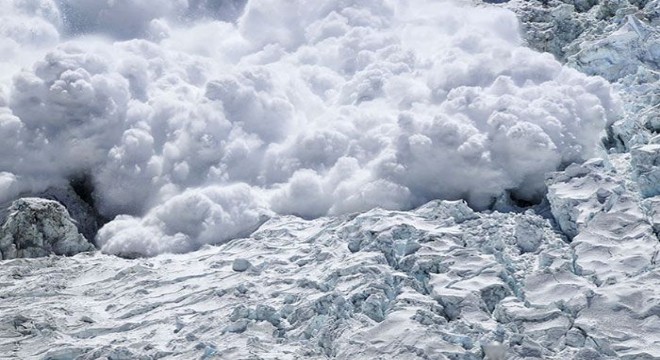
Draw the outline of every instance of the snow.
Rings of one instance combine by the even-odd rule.
[[[607,126],[621,118],[621,109],[610,83],[563,66],[550,55],[524,48],[514,13],[492,7],[479,9],[465,3],[439,3],[432,1],[324,1],[312,7],[303,1],[252,0],[230,21],[222,21],[199,9],[213,7],[210,2],[147,0],[113,2],[32,0],[33,8],[18,2],[2,3],[6,13],[29,18],[58,35],[16,50],[6,59],[8,80],[2,82],[0,119],[1,182],[0,202],[64,186],[73,179],[89,177],[94,210],[108,221],[95,240],[107,253],[153,255],[168,252],[187,252],[248,234],[271,215],[297,215],[307,219],[365,211],[378,207],[395,210],[409,210],[434,199],[465,200],[475,209],[488,209],[499,199],[510,196],[526,202],[539,202],[545,194],[544,174],[600,154]],[[33,30],[24,24],[11,33],[13,41],[23,41]],[[242,9],[242,2],[227,2],[226,8]]]
[[[541,308],[518,312],[526,298],[525,278],[570,267],[570,247],[552,229],[547,221],[533,214],[480,214],[469,210],[463,202],[432,202],[413,212],[373,210],[364,214],[307,220],[290,216],[273,218],[249,237],[184,255],[165,255],[150,259],[127,260],[99,254],[3,263],[2,294],[7,307],[29,295],[34,300],[15,314],[4,314],[3,337],[20,336],[22,346],[3,344],[3,353],[21,357],[45,357],[57,353],[82,354],[83,358],[111,352],[105,345],[112,341],[112,352],[123,348],[131,357],[150,356],[161,353],[178,359],[211,355],[238,358],[249,356],[372,358],[380,356],[409,358],[463,356],[481,357],[481,345],[497,341],[505,345],[509,355],[530,352],[533,343],[542,354],[571,354],[576,352],[552,335],[557,327],[568,331],[572,319],[550,302]],[[538,264],[534,254],[520,252],[514,236],[521,221],[536,226],[541,241],[537,254],[566,252],[552,263]],[[516,331],[521,326],[527,329],[522,337]],[[253,264],[237,270],[237,264]],[[43,330],[41,322],[51,324]]]
[[[631,1],[627,0],[615,1],[529,1],[513,0],[503,5],[519,14],[525,40],[530,47],[551,53],[568,65],[590,75],[599,75],[611,81],[624,100],[625,116],[613,123],[610,132],[614,146],[621,152],[638,145],[646,145],[653,134],[647,130],[658,131],[657,120],[660,114],[658,105],[660,101],[658,89],[660,82],[658,55],[660,48],[660,33],[657,25],[660,18],[660,8],[656,0]]]
[[[31,0],[2,3],[0,38],[0,203],[16,203],[1,217],[0,250],[5,258],[26,257],[0,261],[0,357],[55,359],[252,358],[427,359],[660,359],[659,273],[660,191],[658,184],[658,33],[659,1],[488,1],[484,4],[393,1],[321,1],[311,6],[305,1],[137,1]],[[97,233],[98,252],[84,239]]]
[[[648,286],[660,276],[654,264],[658,246],[649,224],[632,210],[618,207],[592,219],[570,244],[546,219],[532,213],[481,213],[470,210],[464,202],[433,201],[413,211],[404,212],[376,209],[360,214],[306,220],[292,216],[274,216],[250,236],[183,255],[162,255],[152,258],[124,259],[99,253],[36,259],[18,259],[2,263],[0,295],[6,310],[0,317],[0,337],[13,341],[0,343],[1,353],[21,358],[125,356],[131,358],[251,357],[274,358],[462,358],[526,358],[563,359],[584,356],[636,358],[660,356],[654,301],[660,295],[656,286]],[[533,233],[534,248],[520,249],[520,238]],[[622,236],[621,224],[638,229]]]

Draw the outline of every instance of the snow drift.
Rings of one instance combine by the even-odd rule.
[[[113,219],[100,230],[96,242],[105,252],[153,255],[164,252],[185,252],[247,234],[273,214],[292,214],[307,218],[373,209],[409,209],[433,199],[466,199],[471,206],[482,210],[507,193],[521,200],[535,201],[545,194],[544,174],[568,164],[597,154],[604,127],[619,117],[619,106],[607,82],[562,66],[550,56],[522,47],[514,14],[508,11],[420,1],[282,1],[267,0],[211,2],[143,0],[135,1],[33,0],[2,3],[0,78],[0,201],[58,186],[81,174],[92,177],[94,203],[101,216]]]

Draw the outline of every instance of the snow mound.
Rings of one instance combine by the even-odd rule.
[[[63,205],[55,201],[37,198],[22,198],[13,202],[8,210],[8,215],[0,230],[0,255],[5,259],[41,257],[53,254],[60,255],[74,255],[78,253],[95,250],[94,246],[80,233]]]

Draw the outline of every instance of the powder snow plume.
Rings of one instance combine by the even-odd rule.
[[[618,103],[605,79],[586,76],[561,65],[552,56],[523,48],[515,15],[502,9],[478,8],[458,3],[410,0],[247,0],[4,0],[0,8],[0,202],[65,184],[73,177],[91,173],[97,211],[111,220],[99,231],[96,241],[104,252],[154,255],[165,252],[185,252],[248,234],[273,214],[292,214],[307,218],[367,210],[372,208],[409,209],[433,199],[466,199],[473,208],[484,209],[505,193],[530,202],[545,195],[544,174],[598,153],[605,127],[620,115]]]

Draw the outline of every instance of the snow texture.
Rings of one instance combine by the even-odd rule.
[[[639,187],[634,178],[629,154],[611,154],[608,162],[596,161],[581,167],[569,168],[566,172],[553,176],[549,182],[549,200],[553,206],[553,210],[563,228],[578,231],[571,243],[573,251],[575,272],[588,279],[602,291],[591,304],[592,308],[582,313],[586,316],[600,316],[617,325],[599,326],[594,323],[575,322],[590,325],[600,336],[611,339],[620,335],[623,342],[630,340],[626,334],[643,334],[653,341],[658,341],[657,326],[653,309],[660,293],[656,286],[649,285],[657,281],[657,259],[660,248],[657,236],[658,197],[654,196],[642,201]],[[612,353],[623,358],[655,358],[659,357],[657,345],[646,344],[639,348],[630,346],[631,354],[623,354],[618,345],[611,348]],[[640,348],[655,349],[645,354],[640,353]],[[566,196],[571,191],[575,198],[569,202]],[[621,311],[629,314],[634,318],[621,317]]]
[[[612,145],[622,152],[638,145],[646,145],[651,137],[660,129],[660,90],[660,30],[660,7],[657,0],[620,0],[612,1],[566,0],[528,1],[514,0],[503,4],[518,14],[522,24],[523,34],[527,43],[533,48],[551,53],[568,65],[588,74],[601,76],[613,82],[624,100],[626,115],[613,124],[610,133],[613,141]]]
[[[0,336],[15,339],[2,344],[2,354],[19,357],[66,358],[128,357],[133,358],[244,358],[251,357],[368,359],[373,358],[404,359],[443,358],[478,359],[500,353],[507,359],[524,358],[565,359],[588,353],[609,356],[660,356],[660,344],[654,336],[652,299],[658,295],[654,287],[638,288],[643,298],[619,298],[645,278],[659,276],[655,268],[628,278],[637,268],[612,265],[608,277],[617,276],[617,284],[596,285],[589,261],[581,261],[583,248],[570,245],[554,231],[547,220],[532,214],[475,213],[462,202],[433,202],[411,212],[374,210],[358,215],[331,217],[309,221],[291,216],[273,218],[249,237],[184,255],[165,255],[150,259],[127,260],[99,254],[3,263],[1,293],[7,306],[17,306],[26,295],[39,293],[32,304],[15,313],[5,313],[0,321]],[[610,314],[616,314],[616,321],[627,329],[609,328]],[[535,246],[519,245],[532,232]],[[626,311],[613,312],[613,307],[629,304]],[[633,301],[650,301],[636,308]]]
[[[660,356],[657,317],[658,286],[647,286],[660,280],[657,264],[658,242],[637,204],[613,193],[604,201],[613,205],[594,216],[570,244],[552,228],[550,221],[532,213],[477,213],[462,202],[433,201],[414,211],[402,212],[377,209],[360,214],[306,220],[293,216],[275,216],[249,237],[182,255],[162,255],[154,258],[124,259],[99,253],[3,262],[0,273],[2,305],[15,310],[0,312],[0,338],[0,354],[20,358],[159,358],[184,359],[195,358],[480,359],[652,359]],[[582,174],[562,181],[586,192],[594,187],[575,182]],[[612,172],[595,164],[590,175]]]

